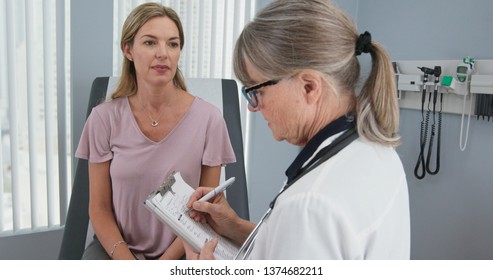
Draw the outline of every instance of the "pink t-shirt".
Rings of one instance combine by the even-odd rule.
[[[155,142],[146,137],[139,128],[130,107],[127,96],[97,105],[92,111],[85,124],[75,156],[96,163],[111,161],[110,168],[114,213],[121,232],[130,249],[139,258],[158,258],[176,238],[171,229],[161,222],[143,205],[148,195],[159,186],[170,172],[179,171],[186,182],[194,188],[198,187],[200,178],[202,165],[213,166],[225,165],[236,161],[225,122],[219,110],[211,104],[197,97],[195,99],[187,112],[172,131],[161,141]]]

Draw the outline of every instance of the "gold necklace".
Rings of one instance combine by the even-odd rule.
[[[151,126],[153,127],[157,127],[159,124],[159,120],[163,112],[160,112],[160,113],[157,119],[152,118],[151,112],[144,106],[140,99],[140,98],[137,97],[138,101],[140,104],[143,110],[145,110],[145,111],[147,115],[151,121]]]

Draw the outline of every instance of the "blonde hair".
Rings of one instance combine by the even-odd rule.
[[[273,2],[257,14],[254,20],[246,26],[238,38],[234,52],[234,73],[244,83],[251,83],[246,67],[247,60],[262,76],[278,79],[294,75],[302,70],[311,69],[323,74],[325,79],[344,92],[354,93],[360,74],[360,67],[356,54],[356,45],[359,35],[355,24],[342,10],[327,0],[300,1],[294,0],[279,0]],[[399,109],[397,101],[395,80],[391,62],[387,53],[381,45],[372,40],[371,45],[372,69],[357,99],[356,112],[358,134],[371,141],[394,147],[400,145],[400,139],[397,133],[399,125]]]
[[[174,10],[157,3],[145,3],[138,6],[129,14],[124,23],[122,30],[120,46],[123,52],[126,45],[132,46],[134,41],[135,36],[141,27],[150,20],[156,17],[168,17],[175,23],[179,32],[180,50],[182,50],[184,45],[184,31],[180,19]],[[115,99],[124,96],[130,96],[136,94],[137,90],[137,78],[134,64],[124,55],[121,74],[119,83],[114,93],[111,95],[111,99]],[[186,85],[181,71],[178,68],[172,83],[177,87],[186,91]]]

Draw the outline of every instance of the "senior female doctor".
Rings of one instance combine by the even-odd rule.
[[[402,164],[395,150],[400,140],[398,135],[399,113],[393,69],[387,53],[381,45],[372,40],[369,32],[358,34],[356,27],[347,15],[327,0],[302,1],[282,0],[273,2],[259,13],[253,21],[245,27],[236,44],[234,56],[234,72],[245,86],[242,91],[249,103],[248,110],[260,112],[267,121],[275,139],[304,147],[286,171],[287,180],[280,193],[272,202],[268,211],[257,226],[238,217],[222,194],[207,202],[196,201],[212,189],[200,187],[191,197],[188,206],[193,208],[189,215],[198,221],[207,222],[220,234],[229,238],[238,244],[243,244],[237,257],[255,259],[410,259],[410,224],[407,182]],[[359,94],[355,94],[360,72],[357,56],[367,52],[372,58],[371,71]],[[211,259],[217,239],[205,244],[200,253],[186,246],[187,259]]]

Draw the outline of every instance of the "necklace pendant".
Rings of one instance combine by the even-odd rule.
[[[153,126],[151,127],[157,127],[159,123],[156,121],[152,121],[151,125]]]

